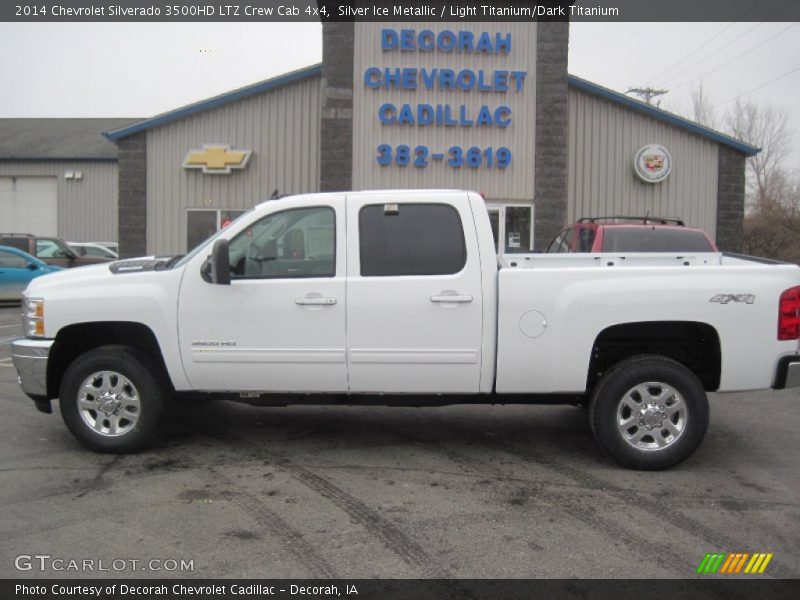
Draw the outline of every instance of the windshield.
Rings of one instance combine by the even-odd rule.
[[[252,212],[253,212],[254,208],[252,208],[243,213],[228,225],[220,229],[195,247],[176,263],[173,268],[181,267],[187,263],[206,248],[210,248],[214,241],[225,231]]]

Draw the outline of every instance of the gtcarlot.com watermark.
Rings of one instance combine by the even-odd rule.
[[[144,572],[189,572],[194,571],[194,560],[163,558],[142,559],[138,558],[73,558],[55,557],[48,554],[20,554],[15,557],[14,566],[18,571],[27,572],[129,572],[133,571]]]

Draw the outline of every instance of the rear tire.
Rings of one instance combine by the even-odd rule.
[[[621,465],[632,469],[657,470],[669,468],[678,464],[690,456],[702,442],[709,422],[709,407],[706,394],[700,381],[687,367],[669,358],[652,355],[643,355],[626,359],[610,369],[595,387],[589,410],[590,424],[596,440],[606,453]]]
[[[114,345],[101,347],[83,354],[70,365],[63,377],[60,388],[60,407],[63,420],[70,431],[82,444],[95,451],[107,453],[133,453],[147,448],[157,437],[163,409],[168,392],[159,366],[145,353],[127,346]]]

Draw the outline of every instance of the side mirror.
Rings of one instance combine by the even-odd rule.
[[[230,273],[229,245],[228,240],[220,238],[214,243],[210,260],[210,271],[209,275],[212,283],[220,285],[230,285],[231,280]]]
[[[39,268],[39,266],[37,264],[33,263],[29,263],[27,268],[32,271],[38,270]]]

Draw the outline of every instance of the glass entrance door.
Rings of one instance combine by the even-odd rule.
[[[527,204],[504,204],[502,205],[487,205],[487,208],[498,255],[521,253],[530,253],[533,249],[533,205]]]

